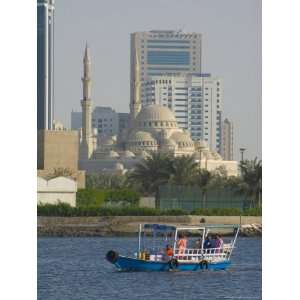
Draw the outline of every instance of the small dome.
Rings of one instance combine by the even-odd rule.
[[[100,138],[100,143],[102,146],[106,146],[115,145],[116,143],[116,137],[114,136],[110,136],[106,137]]]
[[[119,154],[116,152],[112,150],[111,149],[108,153],[107,151],[106,157],[111,158],[119,158]]]
[[[183,132],[177,131],[171,135],[171,139],[174,140],[179,147],[194,147],[194,143],[189,135],[189,134]]]
[[[164,139],[162,142],[162,146],[176,147],[176,145],[177,145],[175,141],[171,139]]]
[[[128,150],[124,151],[124,152],[122,156],[126,158],[131,158],[135,157],[135,154],[132,152]]]
[[[124,169],[124,165],[120,163],[116,163],[114,166],[114,170],[118,170],[123,171]]]
[[[129,138],[129,141],[132,142],[139,142],[148,141],[152,141],[156,143],[156,139],[151,135],[151,133],[143,131],[135,131],[137,132],[132,132]]]

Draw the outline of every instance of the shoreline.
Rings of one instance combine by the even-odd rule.
[[[141,223],[158,223],[178,225],[196,225],[219,224],[236,224],[241,226],[240,236],[262,236],[261,217],[243,216],[192,216],[188,215],[186,216],[132,216],[90,217],[46,217],[38,216],[37,221],[37,231],[38,237],[127,237],[136,236],[138,229],[138,225]],[[204,219],[205,223],[199,221]]]

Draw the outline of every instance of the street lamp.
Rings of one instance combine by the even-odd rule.
[[[245,148],[240,148],[241,158],[241,162],[243,162],[244,158],[243,160],[244,156],[243,158],[244,151],[247,149]]]

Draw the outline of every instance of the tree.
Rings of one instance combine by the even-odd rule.
[[[198,165],[195,161],[195,160],[194,156],[179,156],[181,157],[176,157],[173,159],[172,166],[172,174],[170,180],[171,182],[176,184],[179,185],[187,185],[191,184],[194,176],[195,176],[197,169]]]
[[[252,198],[252,202],[253,206],[258,205],[260,208],[261,204],[262,180],[262,164],[261,160],[258,160],[257,157],[253,160],[245,160],[240,163],[241,176],[243,181],[245,185],[244,186],[245,193]]]
[[[86,176],[86,187],[89,188],[97,189],[118,188],[123,188],[127,186],[127,179],[125,175],[117,174],[96,173],[92,173],[92,174]]]
[[[131,182],[140,186],[142,192],[148,194],[155,195],[157,201],[158,199],[158,192],[159,186],[168,182],[172,173],[172,160],[170,156],[166,154],[158,152],[151,152],[149,156],[140,162],[135,166],[134,171],[129,174],[128,177]]]
[[[202,204],[203,208],[205,207],[206,203],[206,196],[208,187],[213,177],[212,173],[208,171],[205,169],[199,169],[196,173],[193,179],[193,182],[202,189],[203,197],[203,202]]]

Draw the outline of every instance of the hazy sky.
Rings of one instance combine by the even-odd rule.
[[[214,76],[220,76],[224,78],[224,102],[223,116],[228,118],[234,122],[234,136],[235,160],[240,158],[238,148],[246,147],[245,158],[261,157],[261,0],[126,0],[55,0],[55,119],[62,120],[66,127],[70,127],[70,116],[72,109],[81,111],[80,102],[82,95],[82,85],[81,81],[83,52],[86,40],[91,48],[93,83],[92,90],[93,104],[111,106],[119,112],[129,112],[130,46],[130,33],[138,31],[147,31],[155,29],[182,29],[187,32],[197,32],[202,34],[202,71],[210,73]]]

